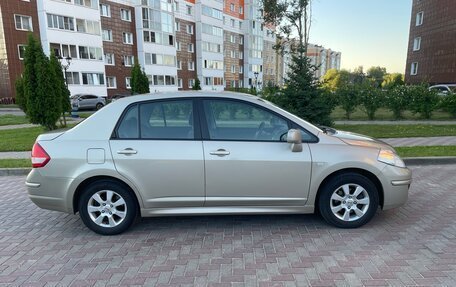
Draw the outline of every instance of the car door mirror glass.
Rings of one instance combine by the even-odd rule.
[[[302,144],[302,140],[301,131],[293,129],[290,129],[287,134],[287,142],[290,143],[291,143],[291,148],[292,152],[302,152],[303,149]]]

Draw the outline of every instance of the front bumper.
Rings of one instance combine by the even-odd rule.
[[[412,182],[412,172],[407,168],[402,168],[386,165],[382,171],[381,176],[380,176],[383,188],[384,199],[383,202],[383,210],[387,210],[401,206],[405,204],[408,198],[408,194],[410,186]]]
[[[67,192],[72,181],[72,178],[46,177],[42,176],[38,169],[32,169],[32,170],[27,177],[26,183],[29,199],[40,208],[69,213],[72,213],[73,208],[72,203],[67,201]]]

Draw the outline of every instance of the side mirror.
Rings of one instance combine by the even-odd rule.
[[[291,129],[288,131],[287,138],[287,142],[290,143],[291,143],[291,148],[292,152],[302,152],[303,149],[302,144],[302,136],[300,131],[295,129]]]

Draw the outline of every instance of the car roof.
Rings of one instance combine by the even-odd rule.
[[[176,91],[174,92],[161,92],[145,94],[128,96],[121,99],[118,101],[123,101],[123,103],[134,103],[140,101],[144,101],[158,99],[186,98],[205,97],[209,98],[213,98],[222,97],[227,98],[248,100],[252,101],[257,100],[262,100],[261,98],[249,94],[225,91],[221,92],[205,91]]]

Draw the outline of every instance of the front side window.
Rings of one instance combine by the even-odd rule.
[[[194,132],[193,105],[191,100],[183,100],[181,101],[157,102],[141,104],[140,107],[140,133],[142,139],[194,139]]]
[[[266,110],[247,103],[237,101],[225,100],[204,100],[204,110],[210,139],[215,140],[248,141],[281,141],[282,136],[287,133],[289,129],[288,122],[284,119]]]

